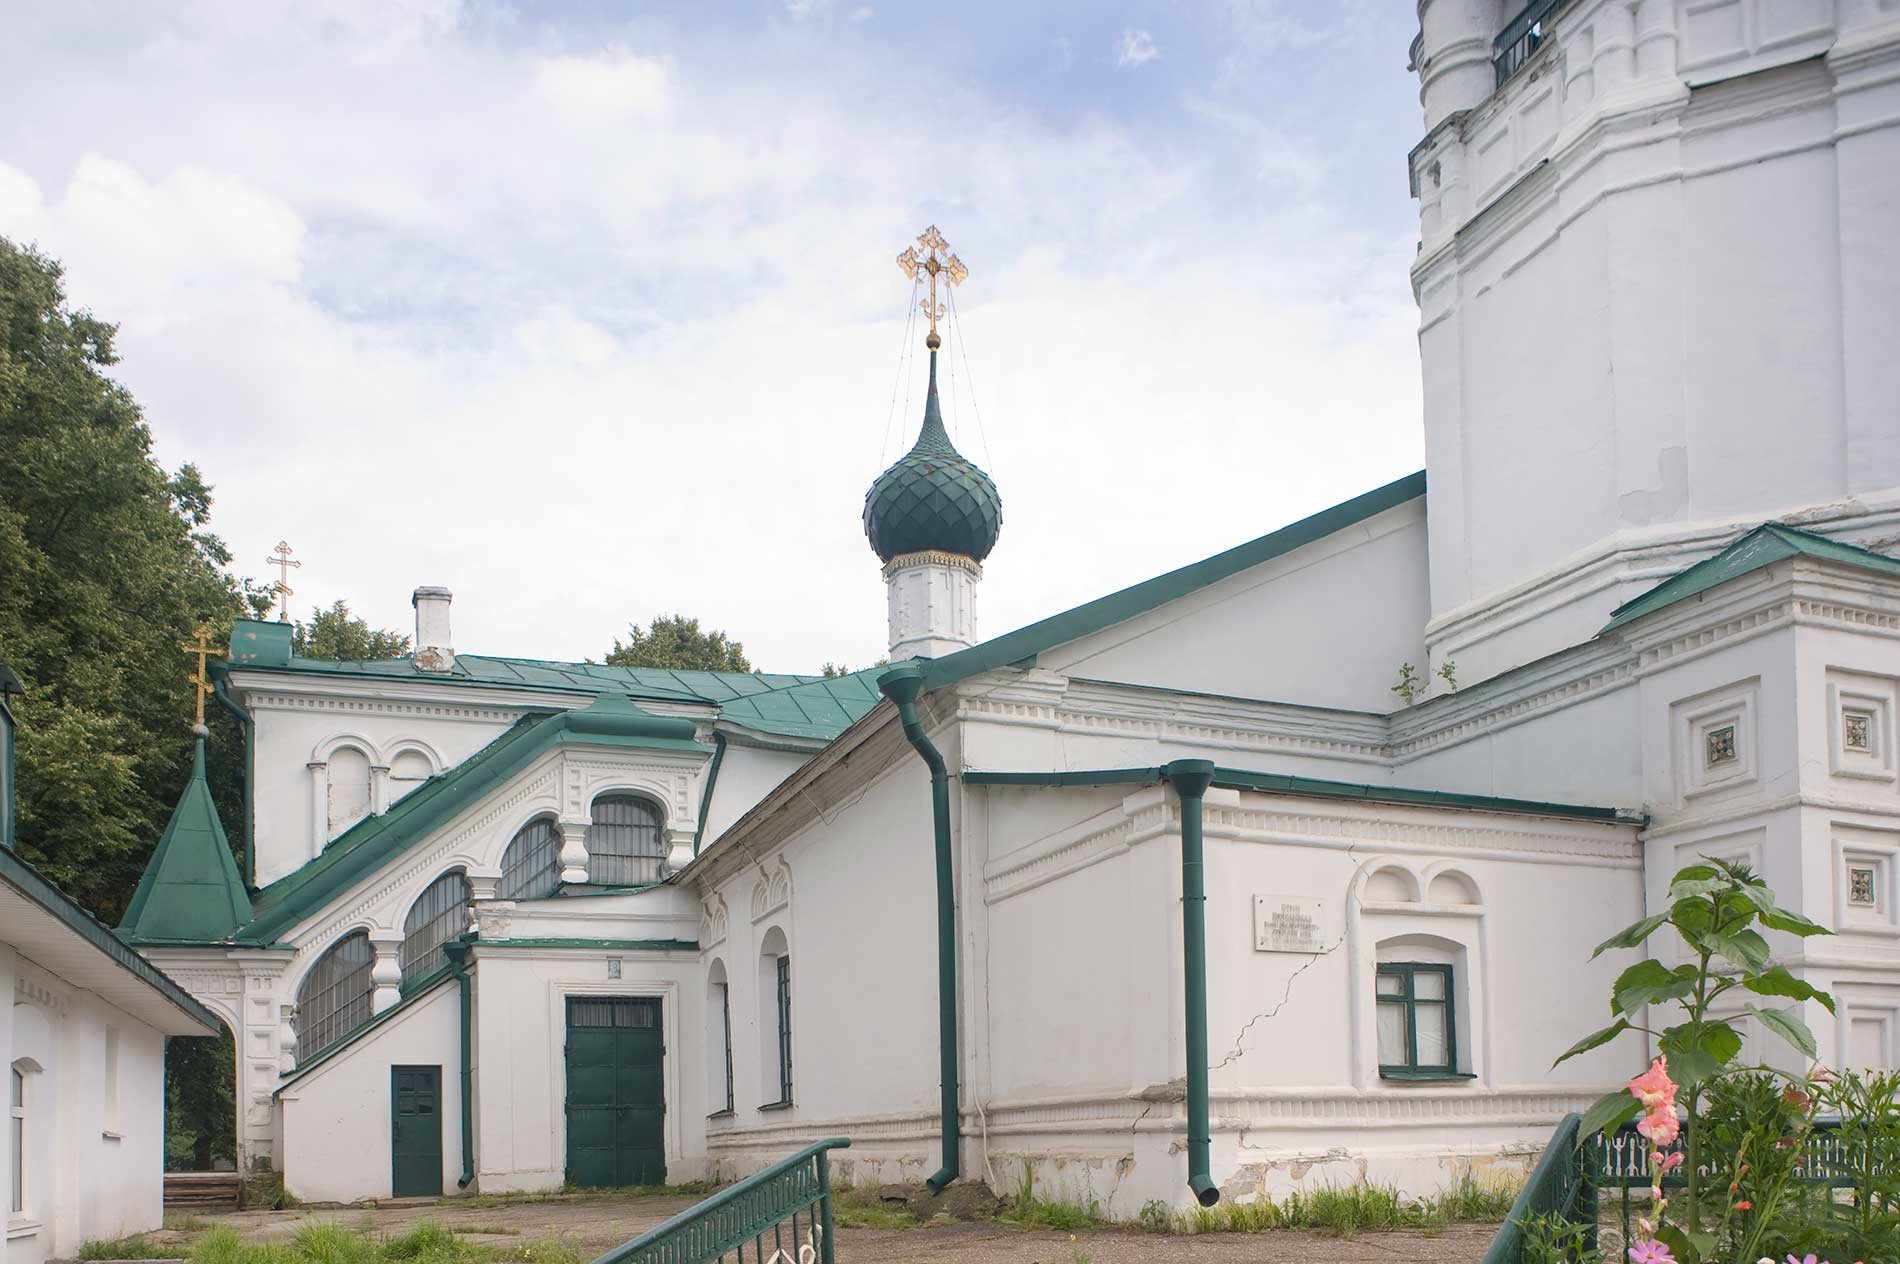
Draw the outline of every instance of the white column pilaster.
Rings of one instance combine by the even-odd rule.
[[[403,937],[401,931],[378,928],[367,933],[376,955],[371,975],[373,987],[372,1012],[379,1014],[392,1007],[400,1000],[401,968],[399,955]]]
[[[562,866],[561,880],[565,883],[585,883],[588,879],[588,858],[584,840],[589,821],[563,818],[558,822],[562,840],[560,859]]]

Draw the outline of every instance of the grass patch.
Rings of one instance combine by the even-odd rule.
[[[142,1234],[116,1239],[86,1241],[81,1247],[78,1258],[85,1261],[104,1260],[139,1260],[180,1258],[184,1250],[176,1244],[153,1244]]]
[[[1273,1229],[1294,1229],[1349,1238],[1362,1232],[1407,1229],[1432,1233],[1458,1222],[1500,1222],[1507,1217],[1520,1186],[1501,1179],[1482,1180],[1467,1172],[1451,1187],[1430,1198],[1407,1200],[1393,1186],[1362,1184],[1348,1186],[1326,1185],[1291,1192],[1278,1201],[1264,1196],[1248,1203],[1222,1202],[1213,1207],[1178,1212],[1156,1200],[1145,1205],[1137,1218],[1141,1226],[1155,1232],[1186,1234],[1228,1232],[1255,1233]]]
[[[383,1237],[328,1221],[303,1225],[288,1241],[246,1242],[227,1226],[209,1229],[190,1251],[190,1264],[582,1264],[582,1256],[572,1245],[557,1239],[538,1239],[500,1246],[472,1243],[448,1228],[425,1220],[399,1235]]]
[[[1085,1203],[1077,1204],[1045,1200],[1034,1193],[1032,1171],[1025,1163],[1022,1179],[1016,1192],[998,1218],[1006,1223],[1025,1228],[1041,1228],[1072,1232],[1078,1230],[1099,1227],[1104,1221],[1098,1200],[1091,1196]]]
[[[832,1188],[832,1211],[835,1226],[846,1228],[902,1229],[916,1227],[921,1221],[905,1207],[885,1203],[874,1186],[847,1186]]]
[[[450,1233],[462,1235],[485,1236],[520,1236],[520,1230],[502,1225],[457,1225],[448,1227]]]
[[[168,1231],[189,1233],[201,1231],[209,1227],[210,1222],[194,1214],[181,1212],[165,1212],[163,1220],[163,1228]]]

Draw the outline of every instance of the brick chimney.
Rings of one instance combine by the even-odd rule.
[[[445,673],[453,670],[455,658],[450,629],[450,609],[452,594],[445,586],[421,586],[414,591],[412,601],[416,614],[416,628],[413,647],[415,668],[420,672]]]

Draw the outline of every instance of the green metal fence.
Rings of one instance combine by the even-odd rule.
[[[1484,1264],[1520,1264],[1524,1237],[1521,1224],[1528,1217],[1551,1212],[1588,1227],[1587,1244],[1594,1249],[1605,1193],[1619,1213],[1624,1246],[1629,1242],[1634,1222],[1632,1191],[1647,1191],[1652,1185],[1649,1144],[1637,1131],[1633,1120],[1611,1133],[1597,1132],[1579,1143],[1580,1115],[1573,1113],[1562,1120],[1482,1260]],[[1851,1186],[1854,1155],[1839,1134],[1837,1120],[1820,1118],[1803,1140],[1800,1182],[1839,1188]],[[1686,1188],[1686,1175],[1680,1166],[1662,1179],[1664,1189]],[[1680,1140],[1664,1152],[1680,1151]]]
[[[815,1144],[723,1190],[637,1238],[598,1257],[594,1264],[705,1264],[730,1257],[737,1264],[834,1264],[834,1245],[828,1152],[849,1146],[849,1140],[835,1137]]]

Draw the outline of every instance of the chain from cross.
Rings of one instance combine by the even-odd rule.
[[[207,658],[216,651],[211,640],[211,628],[209,623],[200,623],[195,630],[195,640],[181,643],[180,648],[187,654],[196,657],[196,672],[188,678],[194,687],[195,714],[194,731],[201,731],[205,728],[204,717],[205,698],[214,690],[208,678],[206,666]]]
[[[270,592],[278,597],[280,602],[280,622],[289,622],[288,609],[288,598],[295,592],[288,584],[288,571],[293,568],[301,568],[302,562],[291,560],[293,551],[286,541],[280,540],[272,551],[272,555],[267,560],[267,565],[278,566],[280,573],[279,578],[271,584]]]
[[[938,321],[945,315],[945,309],[938,301],[938,276],[945,275],[947,286],[960,284],[968,277],[968,270],[950,249],[949,244],[933,224],[916,239],[916,244],[899,255],[896,261],[907,276],[915,280],[919,272],[927,274],[929,291],[921,306],[928,318],[930,327],[926,342],[934,350],[941,342],[937,328]]]

